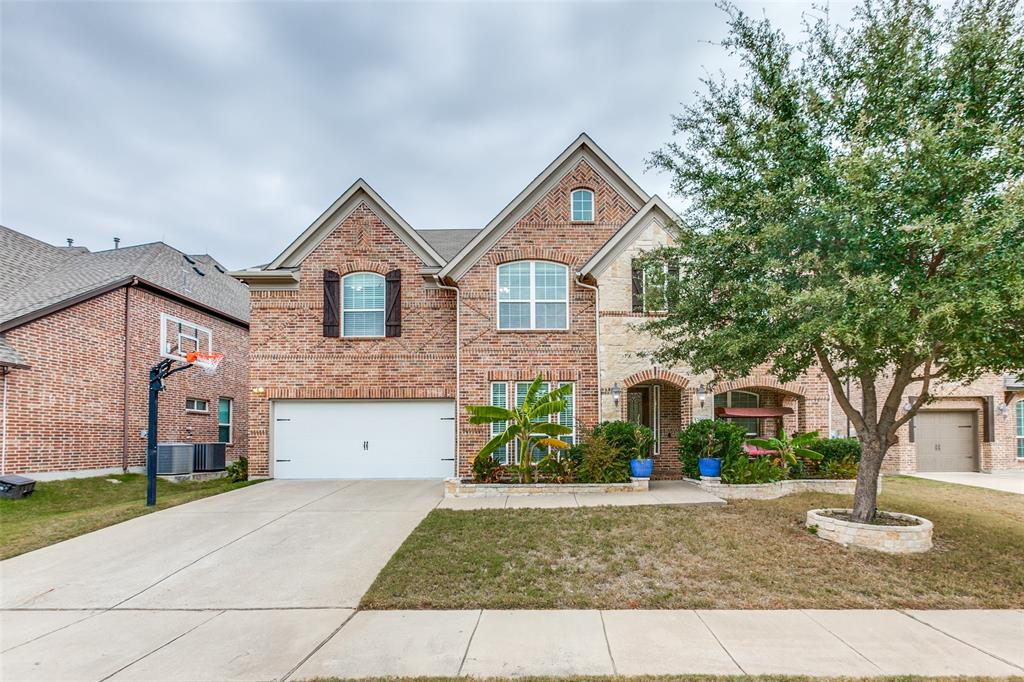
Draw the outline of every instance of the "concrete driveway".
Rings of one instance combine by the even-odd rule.
[[[344,624],[381,568],[419,522],[443,497],[440,481],[271,481],[152,514],[0,562],[0,655],[2,680],[101,680],[116,674],[118,679],[278,679]],[[145,660],[157,670],[134,664]]]
[[[1024,494],[1024,471],[1001,471],[991,473],[969,472],[927,473],[922,472],[911,474],[916,477],[930,480],[984,488],[1011,493]]]

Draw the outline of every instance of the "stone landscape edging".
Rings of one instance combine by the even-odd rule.
[[[754,484],[723,484],[720,478],[710,478],[694,479],[686,478],[685,480],[698,486],[702,489],[721,498],[729,500],[761,500],[776,499],[786,495],[801,492],[816,492],[852,495],[855,491],[856,479],[788,479],[770,483]],[[878,478],[877,491],[881,492],[881,477]]]
[[[649,490],[649,478],[632,478],[629,482],[621,483],[595,484],[573,483],[562,484],[554,483],[531,483],[527,484],[511,483],[475,483],[456,478],[447,478],[444,483],[444,493],[446,498],[491,497],[515,495],[526,495],[596,493],[645,492]]]
[[[909,514],[893,512],[879,512],[879,514],[900,519],[916,521],[916,526],[893,526],[857,523],[829,516],[825,512],[839,512],[852,513],[851,509],[826,508],[807,511],[805,524],[807,528],[812,529],[818,537],[847,547],[854,546],[894,554],[902,554],[926,552],[932,548],[933,523],[925,518]]]

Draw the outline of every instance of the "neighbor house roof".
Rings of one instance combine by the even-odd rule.
[[[223,268],[210,255],[189,256],[161,242],[152,243],[97,252],[78,249],[62,258],[40,246],[40,242],[3,227],[4,249],[0,258],[0,268],[5,274],[4,286],[0,291],[0,332],[116,288],[137,282],[239,323],[247,324],[249,315],[248,291],[245,286],[225,273]],[[31,260],[31,267],[25,265],[26,260]],[[17,273],[17,279],[7,273]]]
[[[468,228],[464,229],[422,229],[417,231],[438,253],[446,262],[457,254],[480,232],[480,228]]]
[[[459,279],[545,194],[584,159],[637,211],[650,200],[649,195],[584,132],[572,143],[532,181],[496,216],[455,255],[450,258],[438,274],[441,278]]]

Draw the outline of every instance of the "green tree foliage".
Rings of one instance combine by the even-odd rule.
[[[669,280],[669,314],[648,326],[664,343],[656,359],[737,377],[765,364],[784,381],[820,364],[863,446],[853,518],[867,522],[875,513],[875,478],[898,429],[932,398],[935,381],[967,381],[987,372],[1021,371],[1024,359],[1024,30],[1015,0],[960,0],[942,16],[925,0],[889,0],[860,4],[849,27],[837,28],[824,13],[806,22],[803,42],[794,47],[766,20],[756,20],[725,4],[731,31],[722,46],[742,64],[740,79],[708,78],[697,98],[674,119],[674,140],[651,156],[651,166],[671,173],[674,190],[688,201],[675,248],[653,253],[650,259],[682,264],[679,277]],[[843,396],[846,377],[860,385],[864,403],[855,406]],[[903,394],[917,396],[906,411]]]

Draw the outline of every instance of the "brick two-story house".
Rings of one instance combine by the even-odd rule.
[[[772,434],[779,428],[846,435],[845,419],[820,371],[785,384],[765,373],[725,382],[678,367],[657,366],[639,352],[654,343],[636,327],[657,312],[645,311],[644,278],[633,262],[643,251],[671,241],[670,225],[679,219],[660,198],[650,196],[585,134],[573,142],[483,228],[478,230],[415,230],[364,181],[358,180],[269,265],[232,273],[251,288],[250,473],[281,478],[358,477],[442,477],[468,474],[474,456],[491,435],[489,427],[469,424],[464,405],[510,404],[539,372],[551,386],[567,383],[574,387],[566,412],[553,417],[574,428],[570,441],[603,419],[634,419],[656,430],[656,475],[678,476],[676,433],[697,418],[728,418],[748,426],[749,433]],[[916,442],[948,441],[963,461],[941,460],[941,466],[986,469],[1019,467],[1024,451],[1009,415],[1016,415],[1024,437],[1024,411],[1018,387],[996,376],[948,405],[975,420],[969,443],[951,430],[943,411],[916,432]],[[935,457],[908,447],[898,448],[890,468],[931,468]]]
[[[158,441],[227,442],[226,457],[231,460],[247,455],[248,341],[248,291],[208,255],[188,255],[160,242],[93,252],[80,247],[57,247],[0,226],[0,399],[3,405],[0,427],[0,470],[44,479],[141,470],[144,465],[148,408],[148,371],[163,357],[183,361],[185,351],[198,350],[226,353],[217,375],[209,376],[195,368],[170,376],[160,397]]]

